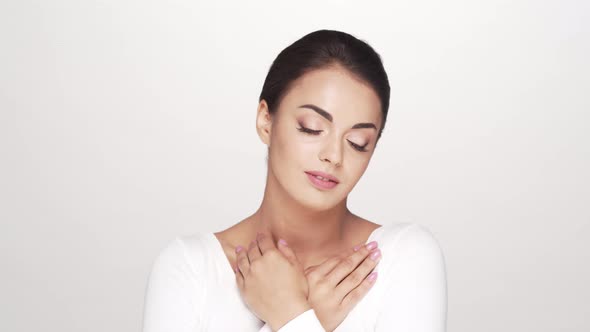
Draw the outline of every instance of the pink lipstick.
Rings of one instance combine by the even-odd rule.
[[[339,182],[337,178],[329,174],[323,172],[317,171],[307,171],[306,174],[312,184],[316,187],[320,189],[331,189],[335,187]]]

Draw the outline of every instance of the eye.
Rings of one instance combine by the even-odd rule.
[[[323,131],[321,130],[313,130],[302,126],[299,128],[297,128],[299,131],[310,134],[314,135],[318,135]]]
[[[368,141],[365,145],[361,146],[356,144],[350,141],[348,141],[351,145],[352,147],[358,151],[363,152],[367,152],[366,146],[369,144]]]

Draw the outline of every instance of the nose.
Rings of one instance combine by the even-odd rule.
[[[319,157],[320,161],[325,161],[335,164],[333,165],[337,167],[342,165],[342,148],[340,143],[338,139],[332,138],[331,139],[327,139],[320,152]]]

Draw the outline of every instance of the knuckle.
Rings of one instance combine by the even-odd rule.
[[[362,269],[363,271],[367,271],[367,272],[374,268],[377,264],[377,262],[369,258],[366,258],[359,267],[359,269]]]
[[[248,263],[248,259],[247,256],[243,256],[245,255],[241,256],[237,258],[239,266],[240,265],[246,265],[244,264]]]
[[[366,245],[363,245],[361,250],[359,251],[361,251],[363,255],[367,255],[370,251],[367,247]]]
[[[362,277],[359,273],[353,273],[349,275],[349,279],[352,284],[357,285],[361,282],[363,278]]]
[[[372,288],[372,287],[374,283],[370,281],[369,282],[368,275],[362,282],[359,286],[358,288],[360,289],[365,293],[369,292],[370,288]]]
[[[306,272],[306,278],[309,280],[307,281],[314,284],[318,282],[319,277],[318,273],[314,270],[311,270]]]
[[[324,278],[321,283],[325,283],[328,287],[328,285],[337,285],[341,280],[336,275],[332,273]]]
[[[259,259],[250,264],[250,272],[255,274],[258,273],[261,268]]]
[[[359,292],[357,291],[353,291],[355,292],[350,293],[349,297],[352,302],[356,303],[361,300],[360,299],[361,297]]]
[[[355,256],[363,258],[369,253],[369,251],[366,247],[365,245],[362,245],[358,251],[354,252],[352,256]]]
[[[356,268],[356,264],[354,259],[353,258],[349,256],[342,260],[341,263],[343,266],[349,270],[352,270]]]
[[[265,252],[264,256],[266,256],[271,259],[276,259],[280,257],[281,255],[276,249],[272,248],[270,248]]]
[[[318,294],[323,294],[328,292],[330,287],[326,279],[322,279],[318,281],[315,287],[315,291],[316,290]]]

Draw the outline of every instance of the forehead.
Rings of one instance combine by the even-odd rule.
[[[335,121],[343,121],[370,120],[377,123],[381,116],[381,107],[379,97],[370,85],[354,76],[347,70],[339,66],[334,66],[310,71],[296,80],[283,100],[282,105],[291,109],[304,104],[314,104],[324,109],[333,115]]]

